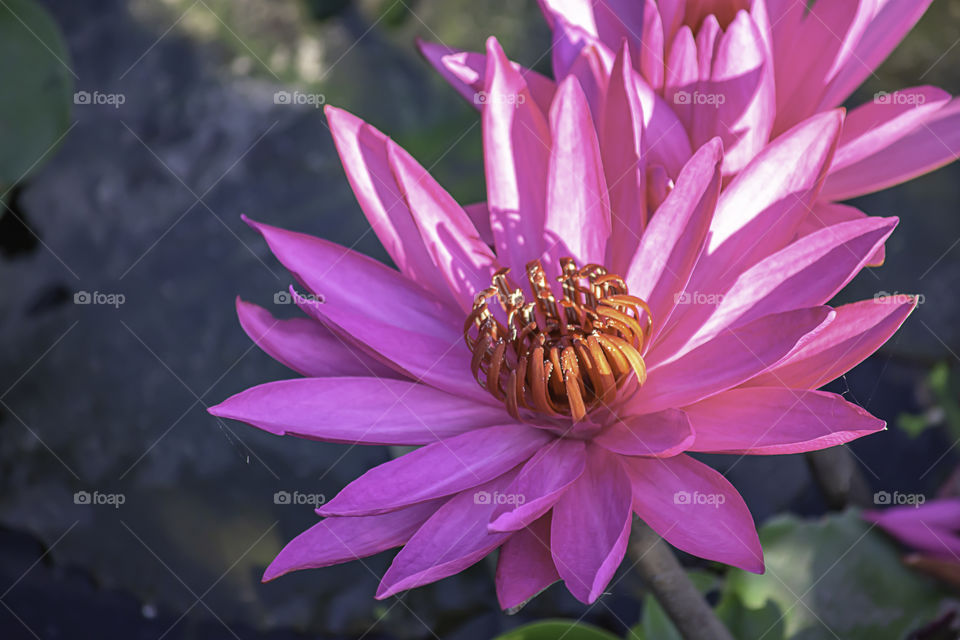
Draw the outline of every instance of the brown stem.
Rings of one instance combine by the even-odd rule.
[[[686,574],[670,547],[644,522],[635,521],[630,544],[631,555],[637,563],[636,567],[642,578],[685,640],[734,640],[730,633],[716,616],[713,610]]]

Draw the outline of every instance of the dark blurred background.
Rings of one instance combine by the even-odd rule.
[[[248,386],[292,375],[249,343],[232,310],[236,294],[286,316],[295,310],[273,300],[292,281],[239,215],[322,236],[386,261],[345,180],[321,111],[312,104],[276,104],[276,91],[300,92],[359,114],[410,150],[463,203],[484,199],[478,116],[415,53],[414,36],[479,51],[487,34],[496,34],[511,57],[548,73],[550,38],[534,1],[300,0],[3,0],[0,4],[1,99],[0,117],[0,355],[0,638],[486,638],[531,619],[584,615],[585,608],[556,586],[513,617],[496,606],[490,559],[459,575],[384,603],[372,600],[376,585],[392,554],[260,584],[261,571],[286,541],[316,521],[309,505],[277,504],[276,491],[331,497],[350,480],[391,454],[385,447],[352,448],[277,437],[208,416],[204,408]],[[883,267],[862,273],[841,297],[843,302],[893,292],[923,294],[923,304],[883,351],[831,386],[890,423],[892,429],[851,446],[874,490],[934,493],[956,466],[960,423],[955,380],[960,352],[960,165],[855,202],[871,214],[901,216]],[[851,102],[858,105],[877,91],[930,83],[960,94],[959,0],[937,0],[919,26]],[[711,460],[742,492],[759,522],[780,511],[817,516],[826,508],[802,455]],[[627,574],[585,618],[619,633],[638,619],[639,580]],[[30,7],[45,6],[52,23]]]

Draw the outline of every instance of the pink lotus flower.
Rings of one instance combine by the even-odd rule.
[[[376,592],[382,598],[453,575],[499,548],[496,588],[503,608],[513,608],[561,578],[574,596],[589,604],[605,590],[624,554],[634,513],[683,551],[757,572],[763,570],[762,552],[750,512],[732,484],[686,452],[772,454],[801,452],[836,445],[882,429],[885,424],[835,394],[812,390],[843,374],[883,344],[915,306],[911,299],[869,300],[832,309],[824,305],[877,251],[897,223],[895,218],[866,218],[832,224],[797,238],[795,228],[818,194],[842,114],[827,112],[788,131],[749,162],[720,195],[722,143],[713,138],[678,165],[674,181],[644,170],[649,130],[635,106],[644,100],[621,54],[600,103],[592,108],[576,76],[565,79],[542,108],[532,87],[490,39],[482,123],[488,204],[463,208],[407,153],[370,125],[336,108],[325,110],[349,181],[371,225],[397,266],[396,270],[324,240],[251,221],[278,258],[314,296],[298,299],[307,318],[276,320],[266,310],[238,300],[243,329],[269,354],[307,377],[255,386],[210,409],[214,415],[241,420],[267,431],[331,442],[420,447],[363,474],[317,511],[325,518],[292,541],[265,571],[265,580],[299,569],[329,566],[402,546]]]
[[[648,94],[642,106],[644,117],[660,120],[654,136],[685,159],[681,150],[696,148],[717,135],[725,144],[724,175],[735,175],[772,140],[802,121],[840,106],[889,54],[922,15],[932,0],[819,0],[813,3],[787,0],[539,0],[553,33],[552,68],[558,82],[570,74],[579,78],[595,108],[612,73],[616,52],[628,46],[642,94]],[[947,164],[960,154],[960,103],[939,88],[923,86],[876,94],[873,101],[852,110],[840,135],[821,197],[826,202],[843,200],[901,183]],[[439,45],[419,43],[426,58],[468,98],[483,88],[486,62],[483,55],[456,51]],[[539,104],[547,104],[554,88],[552,81],[530,70],[522,70]],[[826,204],[814,214],[828,224],[858,216],[857,210]]]

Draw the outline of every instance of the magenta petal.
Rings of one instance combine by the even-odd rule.
[[[865,219],[868,215],[854,207],[842,204],[818,201],[797,229],[797,234],[795,241],[822,229],[839,223]],[[881,246],[868,260],[867,266],[881,266],[885,260],[885,247]]]
[[[845,63],[832,79],[822,99],[821,108],[828,108],[841,104],[883,61],[894,49],[912,28],[925,12],[932,0],[884,0],[875,4],[876,8],[846,59]],[[860,3],[861,12],[871,6],[867,3]]]
[[[325,567],[366,557],[404,544],[441,505],[443,501],[437,500],[415,505],[386,514],[373,516],[325,518],[289,542],[270,564],[264,573],[263,581],[269,581],[292,571]]]
[[[476,229],[462,208],[407,152],[391,141],[387,144],[389,163],[429,254],[446,281],[454,298],[459,304],[462,311],[468,314],[473,305],[475,294],[489,286],[491,274],[499,268],[490,249],[480,238]]]
[[[563,78],[562,82],[571,77],[576,79],[584,95],[585,101],[589,108],[589,114],[594,115],[599,118],[610,77],[610,65],[613,57],[607,49],[599,45],[589,45],[583,47],[573,62],[567,75]],[[591,120],[591,133],[593,128]]]
[[[641,239],[638,250],[626,273],[626,280],[631,293],[645,300],[650,307],[654,324],[650,340],[663,328],[677,302],[677,294],[683,290],[695,265],[705,241],[720,190],[720,165],[722,158],[722,148],[718,140],[713,140],[698,151],[682,170],[675,186],[655,213]]]
[[[643,151],[644,140],[642,108],[633,78],[629,49],[624,43],[614,64],[605,98],[600,127],[600,142],[603,155],[603,165],[610,201],[612,230],[607,246],[609,266],[618,273],[621,265],[627,265],[634,254],[647,220],[646,199],[646,161]]]
[[[488,62],[485,92],[487,103],[482,113],[485,169],[492,230],[499,260],[517,273],[524,273],[525,263],[542,255],[544,219],[546,206],[547,171],[552,143],[549,128],[543,114],[534,103],[523,77],[511,66],[496,40],[490,37],[487,48]]]
[[[604,591],[624,556],[631,526],[631,489],[629,480],[615,455],[597,447],[589,447],[586,471],[563,495],[554,507],[551,525],[551,548],[555,566],[571,594],[586,605],[594,602]]]
[[[748,386],[786,386],[796,388],[817,388],[841,376],[877,350],[901,325],[917,305],[916,298],[907,296],[894,296],[867,300],[837,307],[835,319],[810,340],[800,345],[772,369],[750,380]]]
[[[656,93],[639,74],[634,73],[634,81],[637,93],[640,98],[645,130],[647,165],[663,165],[671,177],[676,177],[692,154],[691,143],[684,127],[669,103]]]
[[[501,475],[526,460],[552,438],[546,432],[524,425],[509,424],[470,431],[423,447],[372,469],[349,484],[334,498],[318,509],[318,513],[327,516],[371,515],[388,512],[408,505],[448,495],[474,487]]]
[[[725,188],[715,213],[708,252],[709,258],[701,268],[714,273],[711,280],[733,280],[739,272],[786,245],[815,199],[828,169],[840,133],[843,116],[841,111],[831,111],[811,118],[773,141]]]
[[[495,505],[490,501],[477,500],[477,496],[482,493],[489,495],[505,489],[513,479],[515,472],[510,472],[472,490],[462,492],[453,497],[437,510],[410,539],[397,555],[382,580],[376,595],[376,599],[383,599],[402,591],[431,583],[459,572],[476,563],[507,540],[514,534],[488,532],[487,525]]]
[[[523,467],[515,480],[505,491],[507,501],[496,509],[489,527],[491,531],[515,531],[528,526],[549,510],[560,498],[566,489],[581,476],[585,469],[586,457],[583,441],[568,439],[556,439],[539,450]]]
[[[370,376],[384,378],[398,378],[400,374],[381,363],[362,349],[337,336],[318,321],[308,318],[277,319],[265,309],[237,298],[236,307],[241,326],[254,343],[273,358],[293,370],[310,377],[341,376]]]
[[[668,409],[664,411],[638,416],[629,416],[615,422],[605,429],[601,434],[594,438],[593,442],[612,452],[623,455],[636,456],[669,457],[679,454],[688,449],[695,439],[694,432],[690,421],[682,410]]]
[[[486,202],[482,202],[463,206],[464,210],[476,229],[482,241],[488,245],[493,245],[494,241],[491,227],[489,207]]]
[[[768,59],[766,47],[760,30],[749,13],[741,10],[719,38],[708,74],[699,85],[700,92],[713,96],[724,96],[721,104],[699,103],[693,105],[695,126],[691,141],[696,146],[715,136],[720,136],[724,143],[724,175],[731,175],[741,170],[768,143],[775,115],[775,93],[773,79],[772,60]]]
[[[922,124],[874,154],[862,159],[843,169],[831,172],[824,186],[822,197],[835,200],[854,197],[892,186],[929,172],[956,160],[960,151],[960,99],[955,98],[948,104],[931,114]]]
[[[881,511],[866,511],[862,514],[865,519],[876,524],[903,543],[915,549],[955,561],[960,555],[960,498],[946,498],[935,500],[919,506],[911,505],[888,508]]]
[[[495,400],[477,384],[470,371],[470,353],[464,344],[462,332],[463,316],[395,271],[372,259],[322,239],[248,221],[265,239],[276,256],[309,290],[324,297],[324,304],[301,304],[305,312],[337,328],[393,363],[409,376],[448,392],[473,398],[480,403],[494,404]]]
[[[765,316],[740,327],[725,330],[711,340],[676,359],[665,364],[650,366],[648,380],[636,395],[627,402],[624,413],[639,415],[687,405],[733,387],[773,367],[799,344],[811,339],[835,314],[829,307],[814,307]]]
[[[768,455],[806,452],[835,446],[884,429],[886,423],[875,418],[862,408],[844,400],[841,396],[829,392],[786,389],[779,387],[749,387],[730,390],[684,408],[695,430],[696,440],[690,450],[714,453],[728,453]]]
[[[357,284],[362,283],[363,297],[376,302],[376,307],[383,307],[383,315],[399,328],[421,329],[444,336],[454,337],[461,334],[457,324],[462,324],[459,313],[451,309],[396,271],[368,257],[326,240],[305,234],[290,231],[245,219],[251,226],[263,235],[270,248],[280,261],[301,283],[323,299],[324,304],[316,305],[328,310],[357,299]]]
[[[669,459],[623,458],[623,464],[632,485],[634,510],[652,529],[674,546],[693,555],[735,566],[754,573],[763,573],[763,553],[751,514],[738,492],[720,473],[686,455],[681,455]]]
[[[554,565],[550,549],[550,518],[545,516],[511,536],[500,548],[496,573],[496,585],[498,600],[502,609],[507,610],[520,606],[561,578]]]
[[[823,304],[827,302],[860,271],[891,234],[898,221],[894,218],[867,217],[861,220],[845,222],[814,232],[766,258],[740,275],[733,287],[725,293],[710,317],[684,347],[688,349],[707,341],[725,328],[741,325],[764,315]]]
[[[552,264],[556,264],[561,257],[572,257],[580,264],[603,263],[611,227],[610,210],[599,145],[588,105],[579,83],[575,77],[569,76],[561,83],[550,111],[550,120],[553,145],[550,154],[544,234]]]
[[[690,277],[686,291],[692,295],[719,298],[732,286],[741,273],[785,246],[794,238],[797,229],[815,201],[832,156],[842,121],[842,112],[834,111],[813,117],[781,136],[769,145],[723,189],[711,225],[707,245]],[[657,346],[663,356],[677,352],[702,327],[715,305],[687,304],[676,308],[671,319],[672,327]]]
[[[599,88],[605,85],[605,80],[609,75],[609,70],[613,60],[613,52],[589,30],[580,25],[569,22],[562,17],[557,17],[552,32],[551,56],[554,77],[560,82],[570,75],[574,75],[587,84]],[[585,89],[590,95],[590,91],[585,85]],[[596,106],[596,102],[591,102],[591,106]]]
[[[476,108],[481,109],[486,102],[480,98],[480,92],[485,90],[487,58],[484,53],[462,51],[438,44],[427,42],[417,38],[416,44],[422,54],[433,67],[465,98]],[[516,63],[511,63],[514,69],[521,74],[526,82],[535,103],[545,113],[549,107],[555,88],[553,81],[534,71],[523,67]]]
[[[677,32],[673,40],[666,69],[667,73],[665,80],[664,94],[683,123],[688,128],[692,126],[694,119],[694,106],[682,93],[678,99],[678,93],[682,91],[689,93],[692,88],[696,88],[699,80],[699,67],[697,57],[697,45],[692,31],[689,26],[685,25]]]
[[[325,111],[333,138],[349,182],[370,224],[392,259],[406,276],[423,287],[443,297],[449,295],[437,278],[437,271],[421,238],[411,212],[400,191],[390,168],[387,155],[387,136],[347,111],[328,106]]]
[[[558,21],[565,21],[580,28],[601,41],[616,47],[623,39],[627,39],[632,46],[640,47],[644,23],[644,9],[641,2],[634,0],[540,0],[540,5],[548,25],[556,30]]]
[[[771,7],[771,23],[773,30],[773,51],[776,64],[777,118],[774,132],[781,132],[818,111],[826,87],[839,59],[850,50],[851,40],[856,38],[858,29],[862,29],[864,22],[857,20],[859,9],[867,4],[860,2],[817,2],[805,11],[805,5],[789,2],[772,4],[791,4],[789,16],[783,19],[777,6]],[[801,50],[807,55],[796,55]],[[792,32],[784,38],[784,32]]]
[[[398,445],[416,445],[432,443],[478,428],[502,424],[507,417],[502,407],[477,404],[468,399],[454,396],[425,385],[402,380],[356,377],[327,377],[276,381],[250,388],[209,409],[210,413],[220,417],[239,420],[278,435],[292,435],[330,442]]]
[[[664,62],[666,58],[665,49],[668,34],[664,34],[664,25],[657,7],[652,1],[644,0],[643,5],[642,31],[640,42],[634,44],[639,46],[637,53],[640,59],[639,65],[636,65],[652,87],[657,90],[661,90],[664,86]],[[609,41],[612,47],[616,41]]]
[[[941,89],[927,86],[899,90],[886,96],[878,94],[873,100],[850,111],[846,117],[836,153],[830,169],[831,173],[839,171],[883,150],[891,144],[915,130],[950,101],[950,95]]]

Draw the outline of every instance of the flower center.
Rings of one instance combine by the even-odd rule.
[[[555,298],[539,259],[525,265],[533,301],[526,302],[524,295],[509,279],[507,268],[500,269],[492,276],[492,285],[478,294],[464,327],[465,340],[473,355],[471,365],[474,376],[493,396],[504,402],[510,415],[519,420],[519,410],[523,408],[551,415],[567,415],[578,423],[594,406],[610,404],[632,373],[641,386],[646,378],[646,366],[642,355],[652,322],[649,306],[641,299],[630,295],[623,279],[597,264],[589,264],[580,269],[571,257],[560,259],[562,299]],[[506,327],[496,318],[487,303],[495,297],[506,315]]]

